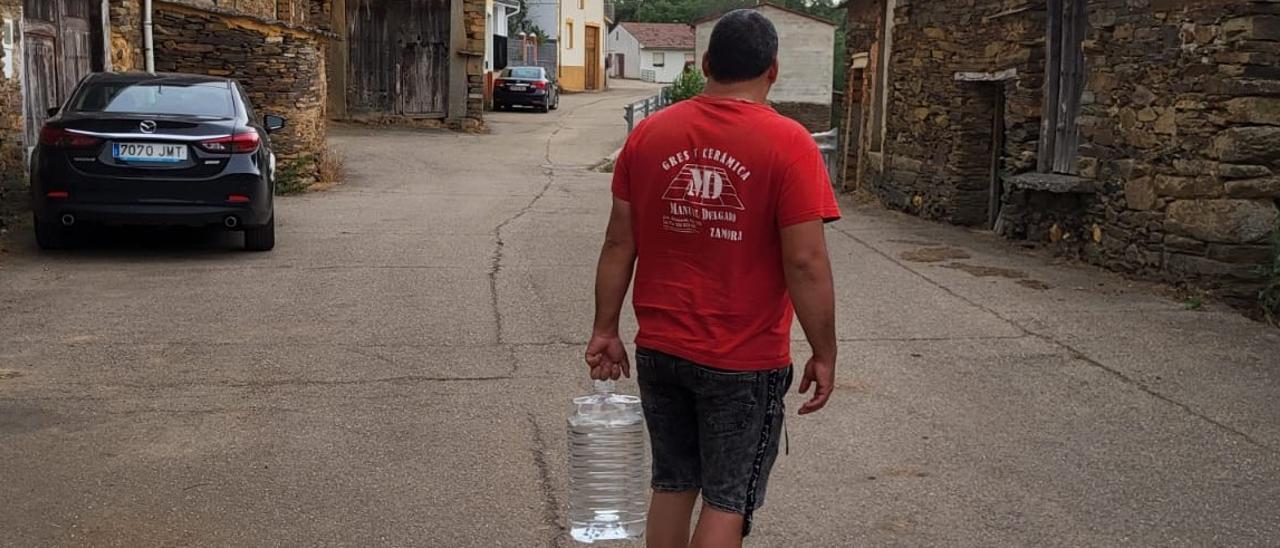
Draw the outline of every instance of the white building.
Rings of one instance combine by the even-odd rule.
[[[486,30],[485,73],[501,70],[507,66],[509,30],[509,18],[521,9],[518,0],[487,0],[486,5]]]
[[[610,32],[608,42],[610,61],[609,77],[636,79],[661,83],[671,83],[677,78],[686,65],[696,64],[695,49],[695,35],[693,27],[682,23],[656,23],[622,22]]]
[[[779,40],[779,77],[769,96],[769,100],[778,111],[801,122],[812,131],[822,131],[830,128],[830,116],[833,90],[834,66],[835,23],[797,11],[767,3],[761,3],[753,8],[770,20],[776,28]],[[713,29],[722,14],[695,22],[696,44],[696,58],[700,59],[706,50]]]
[[[604,46],[607,24],[603,0],[530,0],[525,3],[526,19],[544,33],[545,37],[557,43],[557,79],[562,89],[570,92],[603,90],[606,84]]]

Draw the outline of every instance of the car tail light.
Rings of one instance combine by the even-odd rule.
[[[249,197],[244,195],[239,195],[233,194],[228,196],[226,201],[229,203],[248,203],[251,201]]]
[[[494,81],[494,86],[497,87],[503,87],[507,84],[506,80],[498,79]]]
[[[233,135],[200,142],[199,144],[201,148],[209,152],[216,153],[251,153],[256,151],[260,144],[260,137],[256,130],[249,130],[239,132]]]
[[[64,199],[69,198],[69,193],[66,191],[50,191],[46,193],[47,197],[51,199]]]
[[[39,143],[44,146],[57,148],[76,149],[87,149],[100,145],[102,140],[98,138],[74,133],[63,128],[48,126],[44,126],[41,130],[39,139]]]
[[[542,81],[536,81],[531,83],[532,87],[539,89],[545,89],[547,85],[546,82]]]

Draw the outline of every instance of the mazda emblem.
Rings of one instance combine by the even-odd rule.
[[[149,134],[154,133],[157,128],[156,122],[151,120],[146,120],[140,123],[139,128],[141,132]]]

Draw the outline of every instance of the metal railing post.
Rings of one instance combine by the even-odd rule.
[[[627,134],[631,133],[634,127],[634,104],[628,104],[624,110],[624,117],[626,121],[627,125]]]

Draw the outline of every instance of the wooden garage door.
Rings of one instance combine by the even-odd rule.
[[[444,116],[446,111],[449,70],[449,29],[450,9],[449,0],[350,0],[347,5],[349,59],[348,68],[348,108],[354,113],[383,113],[422,116]]]
[[[82,77],[94,70],[101,70],[101,49],[100,2],[93,0],[26,0],[23,26],[24,76],[28,143],[34,143],[51,107],[59,106],[66,100]]]

